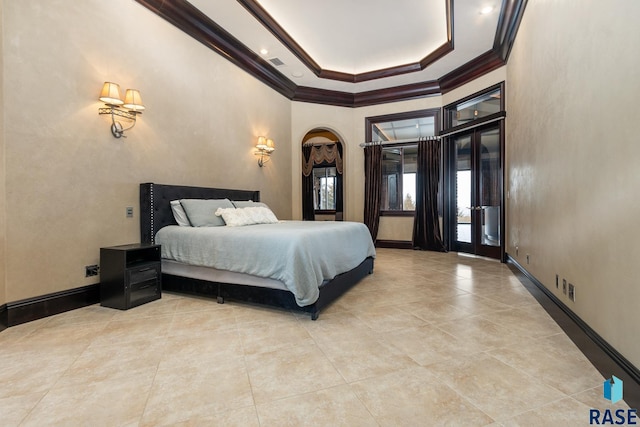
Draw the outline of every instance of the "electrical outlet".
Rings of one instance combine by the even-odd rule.
[[[573,284],[569,283],[568,286],[568,297],[571,301],[575,302],[575,287]]]
[[[556,274],[555,279],[555,284],[557,290],[559,287],[559,276],[560,275]]]
[[[97,265],[88,265],[90,266],[85,266],[85,277],[97,276],[99,271],[99,266]]]
[[[126,217],[128,218],[132,218],[133,216],[133,207],[126,207]]]
[[[562,282],[562,286],[563,294],[567,295],[567,283],[566,279],[563,279]]]

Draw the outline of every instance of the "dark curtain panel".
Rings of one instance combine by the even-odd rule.
[[[381,196],[382,174],[382,149],[381,145],[368,146],[364,148],[365,164],[365,190],[364,213],[364,223],[369,228],[373,241],[376,241],[379,223]]]
[[[314,198],[313,177],[312,170],[311,173],[306,176],[303,172],[302,181],[302,210],[303,220],[315,220]],[[313,147],[311,145],[307,146],[303,146],[302,150],[303,156],[303,165],[307,164],[312,154]]]
[[[416,205],[413,234],[413,248],[418,249],[446,252],[440,232],[438,212],[438,197],[440,170],[441,144],[436,139],[427,141],[420,141],[418,145],[416,184]]]
[[[344,192],[343,187],[343,169],[336,168],[336,188],[335,192],[336,208],[336,213],[343,213],[343,196]],[[343,149],[342,144],[338,142],[337,145],[338,152],[341,159],[343,158]]]

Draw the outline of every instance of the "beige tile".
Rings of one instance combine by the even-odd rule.
[[[107,346],[122,345],[125,343],[146,340],[150,337],[162,338],[163,340],[169,333],[169,328],[173,318],[173,314],[165,316],[148,316],[130,317],[124,318],[124,311],[121,315],[117,316],[105,326],[101,333],[93,339],[92,345],[103,345]]]
[[[23,344],[20,348],[14,348],[10,351],[1,350],[0,355],[0,398],[30,394],[41,391],[45,391],[54,386],[58,380],[86,348],[86,344],[49,347],[50,348]]]
[[[360,310],[354,315],[367,325],[372,330],[376,332],[384,332],[414,327],[423,326],[427,324],[423,319],[399,307],[393,306],[385,307],[375,306]]]
[[[443,298],[441,301],[455,308],[455,309],[464,311],[467,316],[472,316],[477,315],[488,314],[510,308],[508,305],[471,293],[467,293],[448,298]]]
[[[244,356],[244,351],[240,337],[237,330],[233,329],[224,329],[204,332],[197,330],[186,332],[180,335],[171,335],[166,338],[163,356],[163,362],[185,361],[189,363],[193,363],[197,361],[222,358],[232,358]]]
[[[562,330],[541,307],[537,306],[532,308],[522,307],[514,308],[501,311],[497,311],[487,315],[481,315],[480,317],[486,320],[502,325],[511,330],[521,335],[536,338],[554,335],[562,332]]]
[[[451,359],[457,357],[468,357],[483,351],[484,347],[467,340],[460,340],[436,327],[432,326],[420,326],[386,333],[381,336],[381,340],[390,344],[400,352],[408,356],[417,363],[423,366]]]
[[[604,377],[598,385],[598,386],[573,395],[573,398],[591,408],[598,409],[602,411],[609,409],[613,411],[620,409],[629,409],[629,405],[623,400],[617,402],[613,404],[608,400],[603,397],[603,387]]]
[[[437,297],[430,299],[425,299],[419,302],[398,305],[401,309],[429,323],[438,322],[443,322],[465,317],[469,316],[469,312],[463,309],[457,308],[447,303],[452,297]]]
[[[40,392],[22,395],[0,398],[0,419],[3,426],[7,427],[14,426],[18,426],[21,422],[44,396],[47,392],[43,391]]]
[[[112,308],[102,307],[98,304],[93,305],[66,312],[53,316],[51,316],[45,326],[49,328],[72,324],[85,324],[99,322],[105,323],[113,319],[118,314],[118,310],[110,309]]]
[[[494,357],[522,371],[548,385],[569,395],[587,390],[602,383],[602,376],[585,357],[565,335],[556,335],[554,336],[530,341],[520,346],[500,349],[490,352]]]
[[[381,426],[394,426],[401,425],[406,426],[433,425],[479,426],[488,424],[493,421],[489,416],[476,408],[472,404],[459,394],[430,374],[424,368],[416,367],[353,383],[351,387]]]
[[[628,409],[624,401],[613,405],[602,397],[602,378],[504,264],[451,253],[379,249],[374,272],[311,321],[309,314],[230,301],[220,305],[214,300],[164,292],[162,299],[124,312],[94,305],[0,331],[0,424],[5,425],[63,425],[184,426],[333,425],[568,425],[587,408]]]
[[[334,367],[330,361],[315,344],[305,346],[293,347],[250,355],[245,358],[255,402],[259,404],[303,393],[311,392],[346,383],[342,377]]]
[[[410,357],[389,345],[372,338],[355,336],[350,339],[345,339],[323,344],[322,350],[347,382],[351,382],[375,376],[382,375],[409,367],[418,365]]]
[[[189,334],[208,334],[214,331],[228,329],[236,329],[236,323],[234,310],[229,307],[225,309],[208,309],[192,311],[181,311],[174,316],[168,331],[169,336]],[[189,307],[194,308],[199,304],[192,305],[188,304]]]
[[[358,337],[366,336],[373,337],[375,333],[371,329],[366,323],[351,313],[347,312],[324,313],[315,321],[301,321],[300,324],[318,344],[344,339],[349,339],[355,336]]]
[[[300,395],[268,403],[257,405],[261,427],[310,426],[347,426],[351,427],[364,426],[378,426],[377,422],[347,384]]]
[[[215,311],[228,311],[233,313],[233,308],[231,304],[219,304],[215,298],[211,298],[186,295],[178,298],[175,313],[181,313],[197,311],[206,311],[210,312]]]
[[[527,341],[530,338],[522,336],[505,326],[492,322],[481,316],[472,316],[436,324],[434,325],[462,341],[466,341],[475,345],[485,350],[513,346],[517,346]]]
[[[502,422],[503,426],[516,427],[541,427],[556,426],[578,427],[590,425],[589,420],[590,408],[583,404],[571,398],[566,398],[524,413],[509,419]]]
[[[142,426],[151,426],[183,422],[196,418],[208,417],[220,413],[253,405],[253,400],[249,380],[243,359],[239,357],[234,359],[228,358],[215,361],[185,360],[180,363],[173,363],[161,364],[153,382],[141,422]]]
[[[95,337],[106,327],[107,322],[89,322],[85,323],[67,323],[49,327],[49,322],[31,333],[21,341],[22,344],[37,347],[44,347],[48,348],[71,345],[90,344]]]
[[[260,321],[268,322],[269,321],[276,321],[281,322],[288,321],[292,323],[296,323],[297,319],[294,313],[290,310],[253,304],[243,303],[229,300],[221,306],[233,308],[236,321],[238,325]]]
[[[458,359],[431,365],[424,367],[468,400],[475,406],[495,420],[501,421],[527,411],[566,397],[563,393],[541,383],[538,379],[532,378],[520,371],[488,355],[484,355],[466,359]]]
[[[79,356],[59,380],[57,384],[58,387],[64,386],[79,385],[126,377],[145,375],[153,377],[164,354],[166,346],[163,341],[148,340],[125,343],[121,345],[107,346],[90,346]]]
[[[187,420],[175,423],[163,424],[162,425],[177,427],[260,427],[260,425],[256,411],[255,406],[248,406],[248,407],[236,409],[206,416],[195,416]]]
[[[280,320],[268,321],[262,320],[244,324],[239,330],[240,335],[244,349],[246,354],[254,354],[264,352],[268,352],[284,348],[309,345],[313,344],[312,338],[303,326],[292,315],[290,320],[284,321]]]
[[[87,425],[96,426],[123,425],[136,423],[143,412],[151,384],[154,376],[146,374],[102,381],[93,381],[86,384],[52,388],[26,418],[21,425],[39,427],[44,425],[73,426]]]

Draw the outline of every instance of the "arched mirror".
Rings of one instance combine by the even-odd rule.
[[[326,129],[313,129],[304,136],[302,146],[302,207],[304,220],[343,220],[343,177],[344,171],[343,152],[343,146],[336,134]]]

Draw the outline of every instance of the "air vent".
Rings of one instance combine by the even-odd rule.
[[[284,61],[283,63],[279,58],[275,57],[274,58],[270,58],[269,60],[275,67],[284,65]]]

